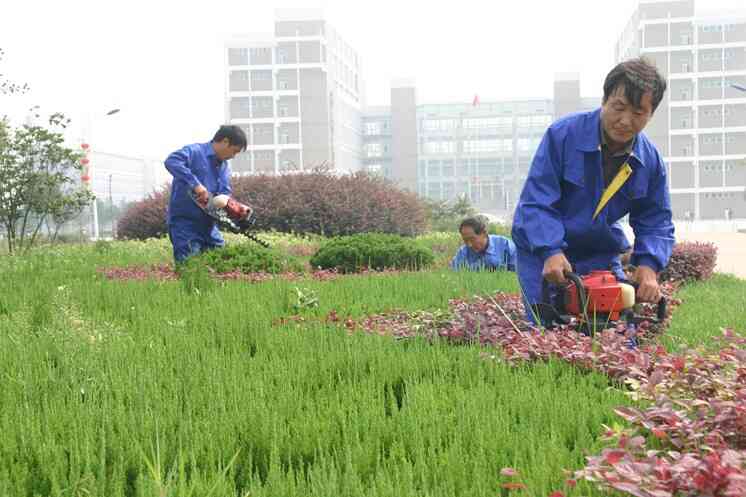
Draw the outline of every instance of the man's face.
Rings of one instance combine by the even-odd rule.
[[[602,113],[601,117],[603,128],[609,140],[618,145],[624,144],[630,141],[645,128],[653,114],[652,99],[652,92],[647,92],[642,96],[639,108],[632,105],[626,98],[622,87],[618,87],[609,97],[602,107]]]
[[[460,232],[464,244],[476,252],[482,252],[486,248],[487,244],[487,233],[476,234],[473,228],[469,226],[464,226]]]
[[[231,145],[228,139],[226,138],[216,144],[215,149],[216,154],[221,161],[233,159],[236,155],[242,151],[242,147],[235,145]]]

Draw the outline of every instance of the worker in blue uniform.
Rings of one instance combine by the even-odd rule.
[[[638,284],[637,301],[656,302],[661,294],[657,274],[667,265],[674,243],[674,232],[666,168],[658,150],[642,132],[664,96],[667,82],[647,59],[635,58],[618,64],[607,76],[604,83],[602,106],[596,110],[569,115],[554,122],[545,133],[533,160],[514,215],[512,237],[517,247],[517,271],[529,319],[534,321],[534,304],[542,302],[542,280],[557,286],[566,284],[565,273],[571,271],[582,275],[594,270],[612,270],[618,278],[625,279],[619,257],[630,245],[618,222],[627,215],[635,238],[630,262],[636,267],[632,279]]]
[[[451,268],[457,270],[463,269],[470,270],[502,270],[515,271],[516,263],[516,248],[513,242],[507,237],[488,234],[486,224],[480,218],[467,218],[460,223],[459,232],[464,243],[450,263]]]
[[[173,177],[167,215],[168,231],[173,248],[174,259],[179,264],[192,255],[196,255],[210,249],[224,246],[224,241],[214,220],[197,206],[189,193],[194,193],[199,203],[206,207],[209,193],[231,195],[230,170],[227,162],[247,147],[247,139],[243,129],[234,125],[223,125],[218,129],[211,142],[188,145],[170,154],[165,161],[165,167]]]

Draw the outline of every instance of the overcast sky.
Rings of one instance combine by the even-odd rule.
[[[29,83],[31,91],[26,97],[0,97],[0,115],[6,114],[19,123],[30,106],[37,103],[47,112],[64,111],[79,125],[88,113],[93,113],[94,144],[107,151],[162,159],[172,150],[188,143],[209,140],[224,117],[224,90],[223,43],[232,34],[272,32],[275,8],[323,8],[326,18],[361,56],[369,105],[388,104],[391,79],[402,77],[415,78],[420,102],[471,102],[476,93],[483,101],[551,97],[555,72],[579,72],[582,96],[599,96],[603,78],[613,64],[614,44],[636,6],[637,0],[523,0],[519,1],[357,0],[244,0],[240,1],[106,0],[4,0],[0,15],[0,47],[7,53],[0,65],[0,73],[13,81]],[[707,8],[742,8],[745,0],[706,0]],[[118,115],[102,117],[112,107],[122,108]]]

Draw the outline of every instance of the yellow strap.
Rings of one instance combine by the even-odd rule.
[[[617,174],[604,192],[600,201],[593,216],[594,221],[598,215],[603,209],[611,198],[618,192],[631,175],[633,171],[629,163],[625,162]]]

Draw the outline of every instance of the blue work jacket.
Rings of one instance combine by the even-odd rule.
[[[519,249],[527,251],[543,259],[562,252],[575,261],[602,254],[621,254],[629,244],[618,221],[629,214],[629,223],[635,235],[635,239],[631,264],[638,266],[645,265],[658,272],[667,265],[674,243],[674,230],[665,165],[658,151],[643,133],[638,134],[629,162],[633,172],[621,189],[614,195],[594,220],[593,216],[604,190],[600,129],[600,110],[573,114],[557,121],[548,128],[536,152],[516,209],[511,236]]]
[[[203,185],[211,194],[231,194],[230,177],[230,171],[227,161],[218,160],[211,143],[204,143],[188,145],[170,154],[165,161],[165,167],[172,175],[173,179],[167,219],[170,226],[191,226],[205,233],[215,228],[215,222],[198,207],[190,197],[190,192],[199,184]]]
[[[483,252],[476,252],[466,245],[461,247],[451,262],[451,268],[456,270],[461,269],[475,270],[484,269],[491,269],[515,271],[516,267],[516,248],[514,243],[509,239],[505,237],[497,235],[488,235],[488,245]]]

